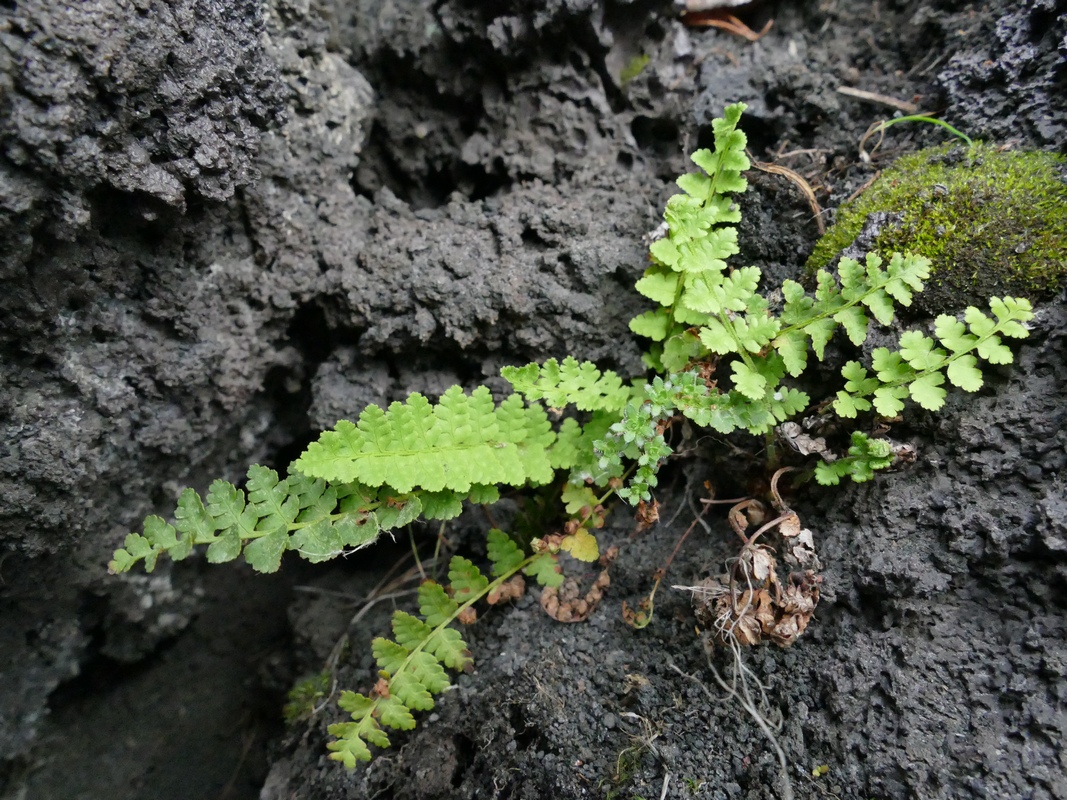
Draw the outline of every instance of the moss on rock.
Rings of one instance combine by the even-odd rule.
[[[984,301],[987,297],[1008,295],[1039,299],[1058,290],[1067,270],[1067,160],[1047,152],[1001,151],[990,145],[978,143],[969,148],[956,143],[928,149],[901,158],[856,200],[841,207],[835,223],[819,242],[808,261],[810,271],[826,266],[861,233],[869,215],[880,213],[882,223],[873,235],[872,248],[884,257],[895,251],[917,253],[930,258],[933,264],[927,290],[917,297],[927,310],[944,310]]]

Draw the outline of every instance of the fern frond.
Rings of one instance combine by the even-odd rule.
[[[518,394],[510,397],[495,408],[488,388],[480,387],[467,396],[460,387],[451,387],[434,406],[418,393],[412,394],[405,403],[393,402],[387,412],[372,404],[363,411],[356,423],[341,420],[334,430],[323,433],[293,465],[295,470],[309,476],[336,482],[356,481],[369,486],[388,485],[402,494],[417,488],[434,493],[445,489],[468,493],[475,484],[539,485],[549,482],[554,474],[546,451],[555,438],[543,409],[538,406],[525,407]]]
[[[526,406],[517,393],[496,407],[484,386],[468,396],[454,386],[434,406],[417,394],[385,411],[371,405],[360,415],[358,424],[343,422],[320,438],[292,465],[290,477],[280,481],[276,472],[257,465],[250,467],[245,490],[221,480],[212,483],[205,501],[192,489],[185,490],[179,499],[174,526],[157,516],[146,518],[143,534],[131,533],[109,563],[111,572],[127,571],[142,561],[150,572],[162,553],[181,561],[197,546],[207,546],[207,559],[214,564],[230,561],[242,554],[257,571],[274,572],[288,549],[315,563],[373,543],[381,532],[403,527],[418,518],[446,520],[461,514],[463,501],[491,504],[499,499],[498,484],[537,485],[551,482],[557,469],[568,469],[604,484],[615,475],[594,469],[593,443],[619,415],[611,410],[594,411],[590,423],[564,422],[564,439],[558,440],[541,405]],[[600,391],[601,405],[611,407],[610,394],[630,395],[615,375],[595,373],[575,362],[577,379],[590,394]]]
[[[859,431],[852,433],[852,443],[846,456],[831,462],[819,462],[816,467],[815,474],[817,482],[823,485],[837,485],[843,477],[849,477],[855,482],[864,482],[871,479],[875,470],[882,469],[889,466],[893,460],[892,446],[888,441],[881,439],[871,439]]]
[[[881,416],[894,416],[900,413],[908,396],[924,409],[936,411],[944,405],[946,394],[945,381],[968,392],[975,392],[984,384],[977,357],[994,364],[1011,363],[1013,354],[1001,337],[1021,338],[1029,334],[1024,325],[1034,317],[1028,300],[1007,297],[990,299],[990,306],[995,320],[974,307],[966,308],[963,322],[950,315],[941,315],[935,321],[933,338],[913,330],[900,335],[898,351],[878,347],[872,353],[873,376],[857,362],[848,362],[841,372],[847,381],[834,402],[834,408],[839,416],[850,418],[873,407]]]
[[[592,362],[579,362],[569,355],[562,363],[550,358],[539,367],[535,362],[522,367],[505,367],[500,374],[511,383],[515,391],[531,401],[541,401],[550,408],[560,409],[572,404],[580,411],[619,411],[624,407],[631,393],[628,387],[624,387],[621,379],[612,371],[601,372]]]
[[[705,172],[682,176],[677,184],[686,193],[669,198],[664,218],[668,224],[668,236],[650,246],[653,262],[637,285],[637,290],[663,307],[636,317],[629,326],[633,332],[661,343],[683,335],[688,327],[708,324],[710,314],[723,312],[730,308],[740,311],[746,309],[743,301],[738,304],[744,285],[752,273],[742,272],[724,278],[726,259],[738,252],[736,229],[731,226],[740,220],[740,214],[727,195],[745,191],[748,183],[740,173],[751,166],[744,152],[746,138],[736,125],[746,106],[737,103],[726,108],[723,118],[713,121],[716,149],[695,151],[691,160]],[[671,370],[684,366],[678,347],[666,349]],[[687,354],[695,353],[691,337],[684,348]],[[653,367],[667,366],[653,359]]]
[[[108,567],[112,573],[125,572],[143,560],[146,571],[152,572],[159,556],[165,554],[174,560],[184,560],[196,546],[207,546],[207,559],[214,564],[230,561],[243,554],[247,562],[260,573],[277,571],[283,552],[293,550],[313,563],[373,544],[381,532],[408,524],[422,512],[420,497],[352,484],[329,486],[323,481],[296,474],[280,482],[275,471],[254,464],[248,471],[247,491],[219,479],[211,484],[206,503],[194,489],[185,489],[178,500],[174,526],[156,515],[145,519],[143,534],[129,533],[122,548],[116,551]]]
[[[780,319],[783,326],[773,343],[785,360],[790,375],[799,376],[805,367],[809,341],[812,350],[821,361],[824,356],[825,347],[838,327],[843,327],[850,341],[858,347],[866,341],[869,324],[868,311],[883,325],[891,324],[895,314],[894,303],[909,307],[914,292],[921,291],[929,274],[930,260],[919,256],[894,254],[886,268],[882,269],[883,261],[876,253],[868,253],[863,266],[852,259],[842,258],[838,268],[838,279],[822,269],[817,275],[817,287],[814,298],[807,296],[799,284],[786,280],[783,285],[783,295],[786,301]]]
[[[392,617],[393,639],[377,638],[372,642],[372,651],[380,671],[380,679],[369,695],[348,691],[342,694],[338,705],[351,716],[351,721],[331,724],[327,730],[335,739],[327,744],[331,758],[351,769],[359,762],[371,760],[370,744],[385,749],[391,742],[383,727],[399,730],[412,730],[417,723],[412,711],[428,711],[434,707],[434,698],[451,686],[446,669],[465,671],[472,669],[473,661],[461,634],[452,626],[466,610],[520,572],[535,575],[543,585],[558,586],[562,581],[555,558],[546,554],[525,557],[503,531],[493,530],[489,537],[489,554],[495,578],[492,582],[469,560],[455,555],[450,562],[448,589],[432,581],[423,582],[418,591],[418,606],[423,619],[404,611],[396,611]]]

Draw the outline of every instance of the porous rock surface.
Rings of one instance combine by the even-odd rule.
[[[728,101],[750,104],[744,126],[760,161],[795,148],[814,152],[787,163],[822,180],[824,205],[842,201],[873,173],[854,156],[860,135],[887,111],[836,93],[841,83],[946,109],[944,117],[973,133],[1041,148],[1064,147],[1067,3],[765,2],[750,12],[753,26],[774,17],[773,31],[757,43],[679,23],[670,4],[591,0],[252,2],[105,0],[74,4],[22,0],[0,4],[0,312],[0,580],[0,785],[28,796],[189,797],[218,793],[207,768],[167,781],[174,754],[93,780],[93,761],[121,758],[101,741],[102,719],[50,727],[48,712],[63,715],[56,687],[101,664],[136,663],[185,628],[206,603],[228,603],[248,577],[236,568],[221,591],[197,564],[164,565],[151,577],[107,577],[107,555],[146,513],[170,511],[179,486],[239,477],[249,462],[284,463],[318,428],[414,389],[433,395],[452,383],[495,385],[499,366],[570,353],[633,374],[641,351],[625,324],[643,305],[631,288],[685,150],[708,142],[708,124]],[[793,499],[826,562],[826,595],[810,631],[794,648],[745,654],[783,720],[780,739],[796,796],[1067,798],[1064,465],[1065,318],[1062,299],[1044,308],[1014,367],[997,370],[977,397],[954,395],[941,415],[916,414],[894,433],[919,448],[917,465],[862,486]],[[566,626],[548,620],[531,593],[510,610],[495,610],[467,633],[479,665],[397,749],[350,775],[324,759],[325,725],[341,716],[333,707],[282,737],[234,796],[272,798],[661,796],[718,798],[783,796],[777,760],[757,725],[713,685],[685,593],[661,589],[653,626],[636,633],[620,620],[620,601],[637,602],[692,517],[687,508],[705,479],[736,487],[742,468],[720,456],[669,473],[661,500],[676,518],[623,548],[608,598],[588,623]],[[263,644],[259,681],[284,687],[301,669],[318,669],[350,617],[330,592],[364,595],[382,569],[374,563],[300,579],[323,588],[292,605],[294,645]],[[789,182],[753,172],[738,262],[760,266],[771,283],[795,276],[817,234],[810,210]],[[668,582],[693,584],[733,553],[724,523],[710,516],[674,561]],[[387,607],[362,617],[338,683],[365,690],[373,673],[367,642],[387,628]],[[62,776],[34,770],[36,740],[88,761]],[[164,658],[171,689],[192,708],[233,685],[200,689]],[[897,127],[892,141],[909,149],[941,140],[939,131]],[[604,540],[628,541],[631,526],[620,509]],[[650,64],[625,85],[619,73],[643,52]],[[671,664],[709,685],[711,698]]]

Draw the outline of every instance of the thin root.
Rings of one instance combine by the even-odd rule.
[[[735,639],[731,639],[731,651],[734,661],[733,675],[728,683],[721,675],[709,658],[708,663],[717,684],[726,694],[726,700],[736,700],[742,708],[755,722],[776,752],[779,764],[779,774],[782,787],[782,800],[793,800],[794,796],[792,785],[788,772],[788,761],[776,735],[781,729],[781,721],[773,724],[760,709],[768,707],[765,687],[755,674],[745,666],[741,657],[741,648]],[[712,703],[721,702],[698,677],[685,672],[671,662],[671,669],[696,684],[705,694]],[[759,698],[758,702],[754,699],[751,687],[752,682],[757,686]]]

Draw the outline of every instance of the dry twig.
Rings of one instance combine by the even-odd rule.
[[[807,180],[801,175],[792,169],[778,164],[763,162],[752,159],[750,154],[750,159],[754,168],[767,173],[779,175],[786,178],[800,189],[813,213],[821,236],[825,231],[825,222],[823,216],[823,211],[817,200],[814,192]]]
[[[881,104],[886,105],[899,110],[905,114],[915,114],[918,110],[918,106],[913,103],[878,93],[854,88],[846,86],[839,86],[836,91],[841,94],[858,99]]]
[[[773,20],[768,20],[761,30],[756,32],[736,16],[720,8],[715,10],[697,11],[687,10],[683,15],[683,23],[688,26],[697,27],[714,27],[742,37],[751,42],[757,41],[767,34],[773,26]]]

